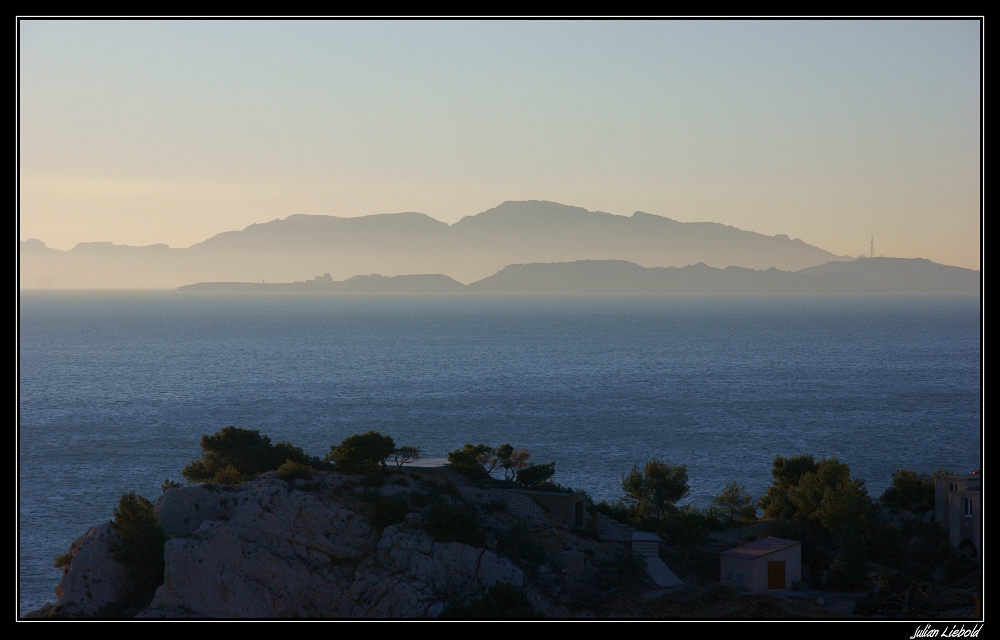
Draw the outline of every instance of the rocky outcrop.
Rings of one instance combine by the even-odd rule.
[[[279,479],[244,484],[239,491],[227,492],[200,487],[169,490],[157,505],[162,521],[182,531],[209,513],[189,535],[167,541],[165,582],[142,617],[154,617],[180,610],[207,617],[421,617],[439,614],[446,600],[466,592],[472,595],[497,582],[522,583],[521,570],[491,552],[456,543],[434,543],[426,533],[416,528],[389,526],[379,535],[364,517],[317,491],[295,490]],[[406,492],[404,487],[388,486],[374,493],[384,496]],[[322,485],[338,485],[340,478],[332,473],[319,478]]]
[[[182,533],[165,544],[165,580],[145,615],[159,615],[159,609],[184,609],[205,617],[337,617],[345,614],[344,592],[352,580],[345,568],[373,549],[372,529],[366,520],[323,494],[291,489],[285,481],[272,479],[244,484],[236,491],[198,487],[175,489],[167,492],[155,505],[165,526]],[[184,531],[198,523],[194,531]]]
[[[167,535],[164,580],[148,608],[138,614],[140,618],[204,617],[209,618],[294,618],[437,617],[449,601],[472,598],[496,583],[524,584],[524,573],[510,560],[489,550],[455,542],[436,542],[422,527],[423,515],[414,511],[399,524],[377,528],[364,506],[380,499],[398,499],[427,489],[402,475],[382,488],[361,486],[358,478],[331,473],[318,473],[314,480],[285,482],[272,473],[238,486],[193,486],[170,489],[155,501],[154,508]],[[72,545],[73,560],[63,575],[58,604],[35,613],[90,617],[119,600],[126,586],[125,567],[114,561],[110,550],[117,538],[107,523],[91,530]],[[464,489],[459,500],[489,513],[501,508],[509,521],[543,526],[547,521],[541,509],[530,500],[512,492]],[[434,499],[453,501],[447,494]]]
[[[499,557],[489,550],[458,543],[434,543],[426,533],[402,531],[394,525],[386,528],[377,546],[377,555],[356,573],[356,579],[350,590],[356,604],[351,613],[351,617],[435,617],[441,613],[446,599],[482,593],[482,588],[502,582],[522,585],[524,573],[507,559]]]
[[[227,519],[230,508],[230,492],[225,491],[226,487],[210,488],[203,486],[190,486],[167,491],[154,502],[154,508],[167,537],[186,537],[199,528],[204,521],[218,521]]]
[[[109,521],[91,529],[71,544],[68,554],[72,558],[63,568],[63,576],[56,588],[57,600],[55,604],[47,604],[29,617],[57,616],[62,617],[90,617],[98,614],[109,605],[120,600],[128,587],[128,580],[124,566],[113,558],[113,548],[120,543],[120,538],[111,527]]]

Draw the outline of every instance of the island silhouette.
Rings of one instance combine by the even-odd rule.
[[[342,281],[335,281],[329,273],[308,280],[288,283],[206,282],[182,286],[180,291],[281,291],[411,293],[503,292],[510,293],[879,293],[902,292],[973,292],[979,290],[979,272],[958,267],[942,265],[924,259],[860,258],[851,262],[836,261],[794,272],[775,269],[757,270],[735,267],[720,269],[701,263],[680,268],[646,268],[631,262],[616,260],[585,260],[570,262],[521,264],[509,265],[491,276],[467,285],[441,274],[407,275],[389,277],[378,275],[358,275]]]

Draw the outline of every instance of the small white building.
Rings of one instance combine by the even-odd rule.
[[[721,582],[755,592],[789,589],[792,583],[801,581],[801,542],[773,537],[768,537],[725,551],[721,553]]]

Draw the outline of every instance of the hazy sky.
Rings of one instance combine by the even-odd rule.
[[[980,28],[978,21],[488,22],[66,22],[20,21],[20,235],[64,249],[83,241],[189,246],[214,234],[297,213],[349,216],[415,210],[450,223],[508,200],[546,199],[626,216],[638,210],[686,221],[715,221],[771,235],[785,233],[839,254],[866,254],[873,233],[877,253],[979,268]]]

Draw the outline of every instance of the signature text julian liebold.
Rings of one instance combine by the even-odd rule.
[[[964,625],[956,626],[947,626],[942,629],[933,628],[928,624],[921,628],[919,626],[909,640],[914,640],[918,638],[978,638],[979,632],[983,625],[979,624],[968,630]]]

